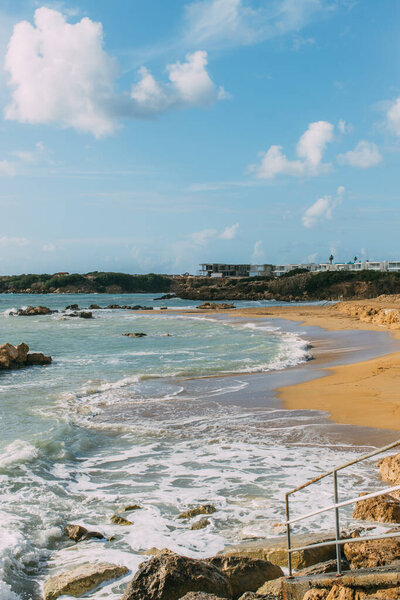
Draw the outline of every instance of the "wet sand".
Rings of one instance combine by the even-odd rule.
[[[285,407],[292,410],[311,410],[326,411],[334,422],[349,425],[400,431],[400,347],[398,343],[400,339],[400,330],[372,322],[366,322],[349,314],[340,312],[332,305],[294,305],[295,306],[249,308],[230,310],[196,310],[180,311],[184,314],[201,314],[217,317],[224,315],[247,320],[260,319],[281,319],[294,322],[308,328],[321,328],[326,332],[355,332],[349,339],[354,339],[355,348],[337,345],[333,348],[326,344],[326,336],[314,333],[314,348],[312,352],[316,359],[301,369],[311,377],[282,386],[282,377],[277,387],[277,392]],[[358,333],[363,332],[380,332],[389,342],[383,357],[376,346],[374,336],[371,337],[369,354],[365,355],[365,340],[359,345]],[[381,305],[377,300],[363,301],[366,305]],[[382,302],[383,306],[387,307],[389,302]],[[285,384],[289,378],[286,371]]]

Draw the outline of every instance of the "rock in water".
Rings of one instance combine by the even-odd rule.
[[[49,364],[52,362],[52,358],[41,353],[29,353],[29,347],[24,343],[22,343],[17,346],[7,343],[0,346],[0,369],[14,369],[22,367],[20,366]]]
[[[195,517],[199,515],[207,515],[215,513],[217,509],[212,505],[210,504],[204,504],[193,508],[183,512],[177,517],[180,519],[189,519]]]
[[[65,531],[70,539],[76,542],[81,541],[93,538],[100,539],[104,539],[104,535],[98,532],[94,531],[89,531],[84,527],[79,525],[69,524],[65,527]]]
[[[281,568],[267,560],[257,559],[246,557],[224,556],[217,556],[206,561],[220,569],[228,578],[231,586],[233,598],[238,598],[247,591],[254,592],[258,590],[265,582],[282,577],[284,574]]]
[[[89,319],[93,318],[93,315],[91,311],[81,311],[79,314],[79,316],[80,318]]]
[[[134,337],[139,338],[148,336],[146,335],[148,334],[141,332],[131,332],[127,333],[123,333],[122,335],[126,337]]]
[[[390,523],[400,523],[400,501],[388,494],[386,494],[381,496],[358,501],[355,506],[353,513],[353,518],[363,520]],[[361,497],[366,494],[361,494],[360,497]]]
[[[207,527],[210,523],[209,519],[205,518],[203,518],[191,525],[190,528],[192,530],[199,530]]]
[[[189,558],[170,552],[165,552],[142,564],[124,593],[122,600],[178,600],[189,592],[202,592],[214,594],[223,598],[231,598],[231,587],[227,577],[223,572],[213,565],[204,561]]]
[[[105,581],[116,579],[130,572],[126,567],[107,563],[100,563],[98,564],[89,564],[83,565],[69,571],[64,572],[51,578],[45,583],[44,592],[44,600],[56,600],[59,596],[68,595],[78,597],[92,590]]]
[[[117,515],[113,515],[111,518],[111,521],[113,524],[126,526],[131,525],[133,525],[134,524],[130,521],[122,517]]]

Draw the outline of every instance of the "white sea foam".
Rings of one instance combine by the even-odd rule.
[[[36,447],[29,443],[22,440],[16,440],[8,445],[3,451],[0,455],[0,469],[8,467],[13,464],[30,462],[38,457],[38,451]]]

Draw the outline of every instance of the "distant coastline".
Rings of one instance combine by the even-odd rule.
[[[29,294],[47,294],[51,293],[74,294],[102,293],[115,294],[136,293],[173,294],[179,298],[202,301],[217,300],[274,300],[292,302],[326,301],[348,299],[368,299],[384,294],[400,294],[400,273],[378,272],[367,270],[355,273],[347,271],[335,271],[316,273],[296,269],[280,276],[229,278],[214,278],[202,276],[155,274],[136,275],[111,272],[92,272],[85,274],[72,273],[40,274],[28,274],[8,276],[0,276],[0,293]]]

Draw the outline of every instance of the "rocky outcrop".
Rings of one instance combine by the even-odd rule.
[[[140,505],[136,504],[128,504],[130,505],[126,505],[119,511],[122,512],[129,512],[138,510],[142,508]]]
[[[187,510],[178,515],[178,519],[190,519],[195,517],[199,515],[209,515],[215,513],[217,509],[213,505],[209,504],[204,504]]]
[[[283,576],[283,572],[281,568],[266,560],[243,557],[217,556],[208,560],[209,563],[219,568],[228,578],[231,586],[233,598],[238,598],[247,591],[254,592],[267,581],[277,579]]]
[[[208,302],[204,302],[204,303],[198,306],[197,305],[197,309],[204,310],[214,310],[218,309],[223,310],[232,309],[236,308],[234,304],[232,303],[222,303]]]
[[[25,366],[34,365],[44,365],[52,363],[52,358],[41,353],[29,353],[29,346],[24,343],[14,346],[8,343],[6,343],[0,346],[0,369],[17,369]]]
[[[214,594],[202,592],[190,592],[186,594],[179,600],[227,600],[220,597],[222,596],[215,596]]]
[[[189,592],[201,592],[210,593],[223,598],[232,598],[231,587],[227,576],[218,568],[207,562],[178,555],[172,552],[166,551],[139,566],[139,569],[125,591],[122,600],[178,600],[183,597]]]
[[[382,459],[378,462],[379,472],[382,480],[389,483],[393,486],[400,485],[400,453],[393,455],[389,456]],[[400,500],[400,490],[391,493],[392,496]]]
[[[368,305],[368,303],[359,303],[353,301],[338,303],[334,308],[340,312],[355,318],[364,322],[382,325],[390,329],[400,329],[400,311],[398,308],[382,307],[372,305]]]
[[[385,539],[364,541],[362,542],[348,543],[344,545],[344,552],[346,559],[349,561],[351,570],[357,569],[375,567],[389,564],[400,558],[400,538],[387,538]]]
[[[90,531],[84,527],[80,525],[72,524],[68,524],[65,528],[65,532],[70,539],[76,542],[82,541],[90,539],[104,539],[105,537],[104,535],[98,532],[94,531]]]
[[[154,301],[165,300],[167,300],[172,299],[176,297],[175,294],[166,294],[160,297],[154,298]]]
[[[389,523],[400,523],[400,501],[389,494],[385,494],[374,498],[370,498],[366,500],[361,500],[356,503],[353,513],[353,518],[362,520]],[[366,494],[361,494],[360,497],[361,497]]]
[[[65,595],[79,597],[97,587],[102,583],[106,581],[116,579],[130,572],[126,567],[107,563],[100,563],[98,564],[87,564],[59,574],[46,581],[44,589],[44,600],[55,600],[59,597]]]
[[[267,544],[263,546],[247,547],[241,547],[238,549],[233,549],[223,554],[231,556],[247,556],[253,558],[260,558],[271,562],[276,565],[287,567],[288,563],[288,555],[286,545],[282,543],[274,545],[273,543]],[[298,551],[292,553],[292,565],[294,569],[298,570],[331,560],[335,559],[336,555],[336,549],[334,544],[316,548],[308,548]],[[312,539],[304,537],[304,544],[331,541],[330,539],[313,536]]]
[[[303,600],[398,600],[399,586],[391,587],[379,588],[369,587],[365,588],[361,586],[343,586],[339,584],[334,584],[330,586],[322,588],[310,588],[303,597]]]
[[[26,308],[21,308],[16,311],[11,311],[9,314],[12,316],[27,316],[46,315],[51,314],[52,312],[56,312],[58,311],[53,311],[49,308],[44,306],[40,306],[32,307],[34,306],[29,306]]]

